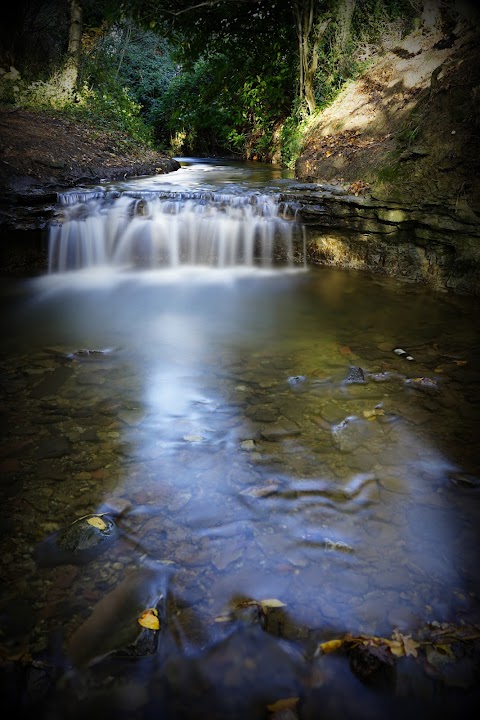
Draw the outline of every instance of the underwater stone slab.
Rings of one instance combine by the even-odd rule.
[[[298,435],[301,433],[301,429],[294,423],[285,419],[283,419],[277,423],[269,425],[261,430],[261,434],[264,439],[272,441],[280,440],[285,437]]]

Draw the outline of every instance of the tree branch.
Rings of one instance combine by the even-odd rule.
[[[178,16],[192,10],[207,6],[212,7],[217,6],[224,3],[231,2],[241,2],[254,3],[258,0],[204,0],[204,1],[190,6],[186,8],[177,11],[164,9],[164,13],[165,12],[174,16]]]

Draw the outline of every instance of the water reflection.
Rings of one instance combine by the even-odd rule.
[[[182,585],[182,567],[200,567],[210,589],[202,602],[205,615],[220,611],[233,595],[281,597],[295,621],[350,631],[372,627],[375,632],[387,632],[391,624],[418,624],[430,618],[444,619],[465,605],[455,550],[458,525],[449,508],[448,474],[460,469],[458,462],[447,457],[431,429],[438,397],[409,392],[403,383],[408,370],[394,354],[371,360],[337,341],[348,311],[352,323],[368,315],[370,298],[363,296],[353,310],[344,295],[325,289],[321,313],[304,305],[308,288],[318,289],[317,278],[298,276],[207,282],[203,274],[186,282],[155,282],[140,276],[98,290],[88,281],[86,288],[46,296],[37,311],[48,315],[59,304],[78,347],[115,348],[107,357],[75,365],[66,402],[110,402],[113,422],[100,436],[106,441],[110,432],[118,477],[112,495],[133,502],[135,510],[123,523],[127,537],[152,558],[173,560],[180,568],[173,582]],[[344,385],[351,363],[363,366],[368,380],[363,384]],[[386,329],[378,321],[370,332],[379,341]],[[381,383],[374,380],[375,372],[386,367],[391,371]],[[325,288],[346,281],[325,276]],[[445,598],[444,587],[451,588],[451,598]]]
[[[474,328],[476,309],[471,303],[382,279],[331,270],[248,273],[244,269],[114,273],[99,267],[85,272],[58,274],[24,283],[20,295],[9,294],[2,319],[3,469],[6,478],[2,488],[4,587],[2,599],[4,657],[30,654],[51,661],[53,638],[67,654],[70,640],[87,653],[73,685],[54,695],[48,716],[81,715],[101,708],[105,717],[192,717],[264,717],[267,705],[285,697],[299,697],[300,716],[376,717],[410,707],[365,688],[341,658],[314,656],[316,643],[346,633],[390,636],[394,628],[411,634],[431,621],[470,624],[479,622],[477,555],[479,509],[475,483],[479,473],[476,406],[480,385],[479,345]],[[32,561],[32,548],[48,534],[82,515],[115,510],[120,538],[104,555],[85,565],[38,569]],[[158,605],[164,627],[156,649],[125,658],[109,653],[127,641],[119,629],[137,625],[137,604]],[[238,600],[278,600],[260,625],[225,616]],[[406,699],[424,687],[423,666],[417,666],[398,682]],[[346,382],[352,367],[362,368],[364,382]],[[413,354],[413,364],[392,352],[399,345]],[[408,384],[405,380],[427,377],[434,385]]]

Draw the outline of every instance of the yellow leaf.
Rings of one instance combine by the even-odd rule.
[[[413,655],[412,656],[417,658],[419,644],[409,635],[403,635],[396,629],[392,635],[392,640],[387,642],[391,650],[397,657]]]
[[[397,657],[401,657],[405,656],[405,649],[403,644],[400,640],[392,641],[386,640],[385,643],[389,647],[391,652]]]
[[[102,530],[106,530],[108,526],[100,516],[92,516],[88,518],[87,519],[87,523],[96,528]]]
[[[272,608],[279,607],[283,607],[287,606],[281,601],[277,599],[263,599],[265,600],[260,600],[259,602],[262,607],[268,607]]]
[[[319,645],[317,650],[322,654],[327,654],[336,650],[340,648],[344,644],[344,640],[338,639],[327,641]]]
[[[374,420],[377,416],[382,416],[385,414],[383,409],[379,408],[375,408],[371,410],[367,410],[363,411],[363,416],[368,419],[370,420]]]
[[[330,157],[332,153],[331,151],[326,151],[325,154],[326,157]]]
[[[405,655],[408,656],[410,655],[414,657],[418,657],[418,650],[419,644],[410,636],[403,636],[403,642],[405,650]]]
[[[267,709],[271,712],[276,713],[285,710],[294,709],[297,705],[299,701],[299,697],[291,697],[279,700],[271,704],[267,705]]]
[[[160,630],[160,622],[158,616],[158,611],[154,608],[149,608],[143,612],[138,621],[139,624],[146,628],[154,630]]]

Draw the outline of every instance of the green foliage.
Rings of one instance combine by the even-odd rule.
[[[338,25],[335,11],[336,5],[335,1],[324,8],[331,14],[331,20],[322,38],[318,48],[319,61],[314,83],[315,99],[318,106],[315,115],[308,120],[299,109],[291,113],[283,124],[281,135],[282,162],[293,169],[295,161],[302,149],[305,136],[318,114],[333,102],[347,83],[353,81],[369,66],[372,56],[380,50],[382,39],[391,34],[403,35],[412,27],[414,14],[409,0],[356,0],[349,36],[345,45],[340,46],[337,40]]]
[[[18,70],[12,66],[8,69],[0,68],[0,102],[6,104],[16,104],[19,92],[24,83]]]
[[[293,169],[297,158],[301,151],[305,131],[308,121],[302,114],[297,107],[291,115],[286,118],[282,125],[280,132],[280,141],[281,159],[283,166]]]
[[[66,115],[84,120],[102,127],[113,127],[128,134],[134,140],[151,145],[154,138],[152,127],[147,125],[141,115],[141,107],[131,96],[126,88],[121,86],[104,68],[102,72],[102,82],[88,84],[85,80],[74,95],[65,87],[63,71],[59,70],[51,74],[48,79],[29,82],[23,79],[14,68],[7,72],[0,73],[0,101],[22,107],[28,108],[59,111]],[[83,72],[88,72],[85,67]]]
[[[64,111],[90,122],[94,121],[97,126],[108,128],[113,127],[128,134],[134,140],[149,145],[154,145],[153,129],[146,124],[140,113],[142,107],[130,97],[128,90],[117,85],[105,86],[98,88],[92,88],[86,85],[77,93],[76,102],[66,107]]]
[[[352,20],[352,34],[355,39],[357,46],[368,44],[375,45],[381,43],[383,38],[393,33],[404,35],[413,27],[415,15],[414,4],[409,0],[357,0]]]
[[[166,39],[149,30],[143,30],[130,21],[123,21],[114,25],[105,37],[103,37],[94,50],[95,66],[109,67],[109,73],[121,87],[127,88],[130,96],[141,108],[141,112],[147,123],[152,124],[158,106],[177,72],[177,66],[172,58],[172,49]],[[104,82],[104,78],[99,78],[100,83]]]
[[[292,0],[224,0],[211,4],[193,4],[187,0],[136,0],[120,4],[111,0],[82,0],[85,24],[83,56],[78,89],[74,96],[64,88],[61,64],[58,60],[61,35],[66,49],[68,16],[63,5],[61,31],[57,34],[49,11],[60,7],[62,0],[45,0],[35,20],[35,28],[48,19],[46,39],[55,37],[56,70],[45,67],[35,75],[35,83],[7,73],[0,74],[0,101],[39,107],[51,107],[91,121],[104,127],[113,125],[141,142],[153,142],[178,154],[231,155],[268,161],[278,157],[280,150],[283,164],[293,167],[310,124],[297,99],[299,64]],[[406,32],[414,17],[410,0],[357,0],[346,41],[339,42],[337,0],[319,0],[315,4],[316,20],[330,19],[318,48],[319,60],[314,82],[315,99],[319,111],[331,103],[345,85],[362,71],[386,34]],[[37,63],[41,42],[30,57]]]
[[[232,59],[226,53],[212,53],[196,62],[190,70],[184,70],[174,77],[162,101],[158,103],[154,117],[157,131],[164,144],[181,135],[182,147],[176,146],[176,152],[237,155],[249,158],[270,159],[274,151],[275,129],[279,119],[288,111],[290,98],[285,92],[285,85],[291,82],[291,70],[281,57],[277,57],[276,62],[265,68],[249,68],[246,63],[241,68],[232,64]]]
[[[150,22],[167,34],[174,48],[174,56],[180,71],[172,80],[163,98],[159,98],[148,117],[155,120],[156,135],[165,142],[182,138],[182,152],[206,154],[214,152],[269,160],[275,152],[276,130],[280,120],[290,113],[295,87],[294,72],[296,47],[291,2],[286,0],[252,0],[248,2],[233,0],[197,6],[184,0],[156,0],[153,4],[144,0],[136,0],[129,5],[135,17],[150,28]]]

